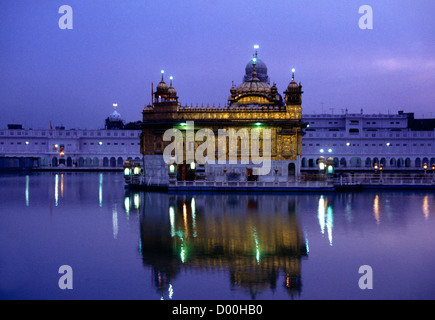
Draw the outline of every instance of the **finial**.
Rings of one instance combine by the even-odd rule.
[[[254,57],[257,57],[258,53],[257,50],[259,49],[259,45],[254,45],[255,52]]]
[[[115,112],[116,110],[116,109],[118,105],[119,104],[115,103],[113,105]]]
[[[292,68],[292,79],[293,81],[295,77],[294,73],[295,75],[295,68]]]
[[[170,87],[172,87],[172,84],[173,76],[170,76]]]
[[[253,69],[252,76],[254,79],[257,75],[255,68],[257,60],[257,58],[253,58]]]
[[[163,76],[164,74],[164,70],[161,70],[162,78],[162,83],[164,80]]]

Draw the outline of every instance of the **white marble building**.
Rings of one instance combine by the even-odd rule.
[[[140,138],[141,130],[105,129],[98,130],[78,129],[66,129],[62,127],[58,127],[53,129],[23,129],[20,125],[6,129],[0,130],[0,157],[15,158],[22,158],[31,157],[36,159],[35,165],[43,168],[58,167],[101,168],[109,168],[122,167],[125,160],[129,159],[141,160],[142,156],[140,152]],[[120,122],[120,115],[115,111],[106,119]]]
[[[434,119],[414,119],[413,114],[400,112],[396,114],[339,114],[303,115],[303,121],[308,124],[303,139],[301,165],[302,169],[312,169],[317,168],[317,160],[321,156],[334,158],[336,168],[345,169],[364,169],[373,168],[375,164],[382,165],[384,169],[422,169],[425,162],[429,170],[435,162],[435,132]]]

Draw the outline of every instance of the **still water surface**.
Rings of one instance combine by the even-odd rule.
[[[28,175],[0,176],[0,299],[222,299],[435,299],[435,200],[433,192],[382,192],[306,194],[173,194],[125,191],[121,173],[42,173]],[[373,290],[361,290],[358,285],[361,276],[358,272],[360,265],[370,265],[373,270]],[[63,264],[73,268],[73,290],[59,290],[59,270]]]

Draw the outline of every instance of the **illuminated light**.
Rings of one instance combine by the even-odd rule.
[[[324,153],[324,149],[320,149],[320,153]]]
[[[254,45],[254,49],[259,49],[259,45]]]
[[[101,146],[102,144],[103,146],[103,142],[100,141],[98,144]]]
[[[294,73],[295,72],[295,68],[292,68],[292,72]]]
[[[175,173],[175,167],[172,163],[169,167],[169,171],[171,174]]]
[[[187,124],[185,123],[180,123],[180,125],[184,127],[185,126],[187,126]]]
[[[346,146],[350,146],[351,145],[348,141],[346,144]]]
[[[253,63],[256,64],[257,60],[257,58],[253,58]]]
[[[29,145],[29,141],[26,141],[25,144],[28,145]]]
[[[195,162],[192,162],[190,165],[191,170],[195,170],[196,166]]]
[[[139,167],[134,167],[133,174],[135,175],[139,175],[141,171],[141,168]]]
[[[254,124],[257,126],[261,126],[263,124],[259,122],[258,122]]]
[[[113,107],[117,108],[116,107],[119,105],[117,103],[113,103]]]
[[[320,162],[319,165],[319,170],[321,170],[321,171],[325,169],[325,164],[322,162]]]
[[[173,80],[173,76],[170,76],[170,80]]]
[[[331,153],[332,153],[332,149],[328,149],[328,152]]]
[[[60,145],[56,144],[53,146],[57,149],[59,146]]]
[[[161,74],[164,74],[165,71],[163,70],[161,70]]]
[[[308,124],[307,127],[308,128],[311,126]]]
[[[425,170],[427,170],[428,167],[427,163],[424,163],[423,168]]]
[[[388,143],[386,143],[386,146],[390,146],[391,145],[388,141]]]
[[[332,174],[333,172],[333,166],[332,165],[328,165],[328,174]]]
[[[129,176],[131,173],[131,169],[129,168],[125,168],[124,170],[124,174],[125,176]]]

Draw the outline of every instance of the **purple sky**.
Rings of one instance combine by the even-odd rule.
[[[156,86],[160,79],[160,70],[164,68],[167,83],[171,74],[182,104],[226,104],[232,81],[241,84],[246,64],[252,56],[254,44],[260,44],[259,57],[267,64],[270,80],[276,83],[281,94],[290,81],[292,67],[296,68],[296,80],[302,82],[304,92],[303,113],[320,113],[322,108],[326,112],[341,113],[343,109],[358,113],[362,107],[365,113],[395,113],[399,110],[416,113],[417,117],[431,117],[435,99],[435,2],[428,0],[369,0],[309,1],[205,0],[161,1],[131,0],[116,1],[98,0],[0,0],[0,95],[1,107],[0,128],[5,128],[8,123],[21,123],[27,128],[49,128],[50,119],[54,126],[63,124],[68,128],[100,128],[113,109],[112,104],[118,102],[118,110],[127,121],[140,121],[142,107],[150,102],[151,81]],[[59,30],[59,6],[69,4],[74,10],[74,30]],[[358,8],[366,4],[372,6],[374,15],[373,30],[361,30],[358,25],[359,17]]]

